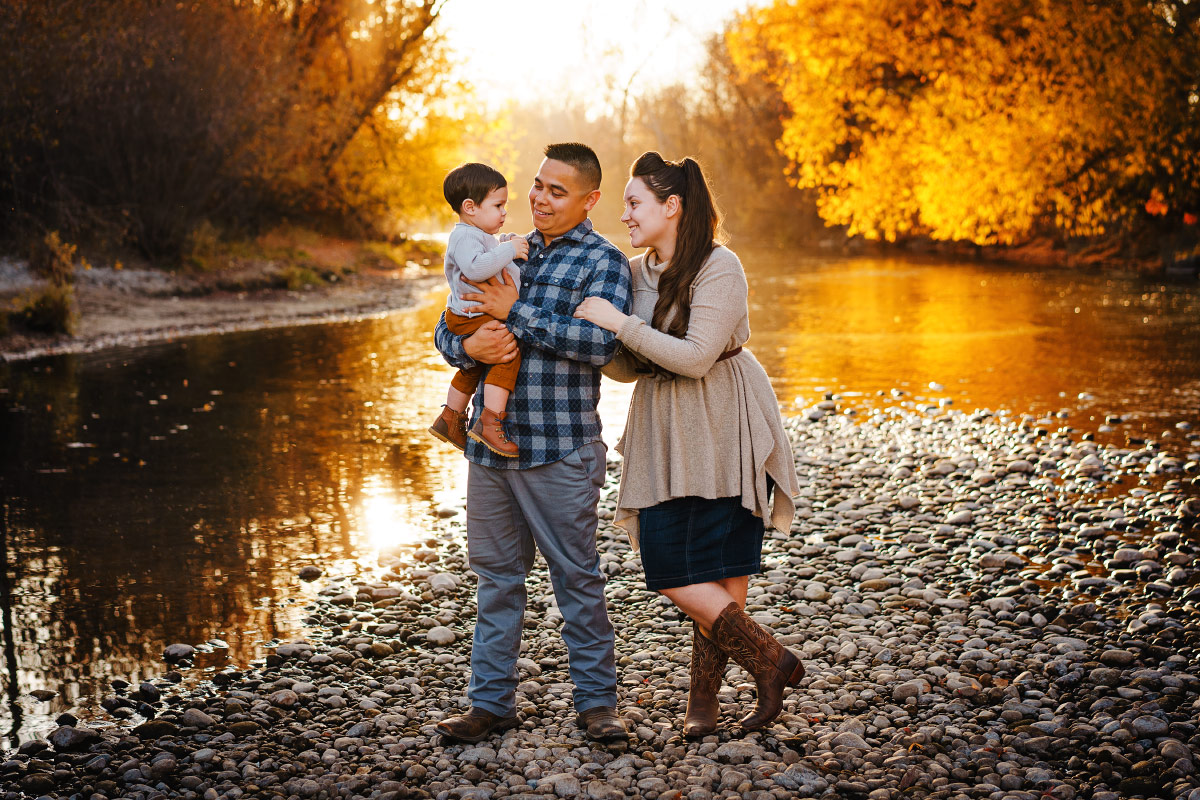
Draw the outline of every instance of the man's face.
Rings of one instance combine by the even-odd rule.
[[[529,194],[530,205],[535,229],[541,233],[546,243],[564,234],[585,220],[600,196],[599,189],[591,189],[584,184],[575,168],[558,160],[545,159],[540,167]]]

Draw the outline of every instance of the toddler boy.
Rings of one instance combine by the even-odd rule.
[[[504,270],[511,285],[520,285],[519,267],[513,262],[528,257],[528,242],[523,238],[508,234],[497,240],[495,236],[505,221],[508,195],[505,177],[492,167],[479,163],[466,163],[450,171],[444,181],[444,196],[460,217],[448,240],[445,261],[445,274],[450,288],[445,315],[446,328],[456,335],[469,335],[493,318],[487,314],[469,311],[461,296],[463,289],[462,278],[475,282],[485,281]],[[453,378],[442,412],[429,429],[434,436],[464,450],[468,435],[501,456],[516,457],[520,450],[506,435],[503,426],[508,398],[515,385],[521,361],[519,352],[512,361],[487,367],[483,393],[483,408],[475,425],[467,432],[467,403],[476,390],[485,366],[480,365],[468,370],[459,370]]]

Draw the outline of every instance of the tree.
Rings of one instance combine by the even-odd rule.
[[[287,96],[291,99],[261,142],[265,155],[259,160],[268,181],[276,182],[285,204],[313,209],[310,201],[316,199],[319,207],[342,211],[335,187],[343,184],[340,163],[357,138],[368,136],[381,145],[380,153],[406,138],[406,127],[429,127],[429,103],[444,96],[446,83],[437,77],[446,66],[431,27],[444,0],[387,0],[375,3],[364,0],[270,0],[261,9],[277,28],[277,36],[292,44]]]
[[[1009,244],[1048,230],[1067,236],[1122,232],[1146,221],[1144,204],[1155,190],[1181,215],[1200,206],[1200,123],[1196,89],[1200,75],[1200,4],[1116,0],[1101,4],[1080,0],[779,0],[769,7],[748,12],[727,37],[738,70],[776,86],[788,108],[778,146],[791,163],[796,186],[816,190],[821,217],[855,234],[890,240],[921,234],[937,239]]]
[[[756,75],[743,74],[733,65],[725,36],[717,35],[707,42],[707,56],[697,86],[669,86],[637,98],[636,124],[631,127],[632,158],[645,149],[660,149],[666,158],[696,157],[703,167],[724,216],[724,227],[733,240],[783,244],[813,244],[827,234],[816,212],[813,191],[795,191],[786,178],[789,163],[774,145],[782,133],[786,107],[777,88]]]
[[[515,108],[508,112],[517,128],[515,171],[510,174],[510,224],[516,228],[529,223],[524,196],[541,160],[545,144],[558,141],[582,141],[594,146],[604,171],[601,199],[590,215],[598,230],[620,244],[629,241],[620,220],[623,210],[623,192],[631,163],[644,151],[655,150],[674,161],[690,155],[700,162],[725,218],[725,228],[733,243],[778,244],[811,244],[824,234],[824,225],[816,214],[812,192],[798,192],[785,180],[787,161],[775,148],[774,141],[781,131],[782,101],[774,87],[755,77],[744,78],[734,69],[721,35],[707,42],[707,58],[697,85],[673,85],[642,91],[635,78],[623,83],[614,94],[620,101],[608,104],[606,114],[572,103],[551,107],[541,103]]]
[[[11,0],[0,20],[0,66],[7,78],[0,85],[0,200],[9,211],[5,226],[49,227],[131,243],[153,257],[176,256],[192,228],[206,220],[241,226],[284,216],[313,215],[370,226],[379,219],[352,204],[362,198],[360,175],[366,138],[393,150],[422,140],[414,132],[430,128],[430,104],[445,86],[432,78],[441,64],[441,49],[431,27],[444,0],[195,0],[179,3],[162,0]]]

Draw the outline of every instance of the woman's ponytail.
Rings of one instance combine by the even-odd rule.
[[[670,263],[659,278],[658,297],[651,323],[653,327],[678,338],[685,338],[690,318],[691,285],[716,245],[720,219],[718,210],[699,164],[689,156],[680,162],[665,162],[658,153],[651,151],[638,158],[631,169],[631,176],[641,179],[661,203],[673,194],[679,197],[681,208],[677,231],[675,250]]]

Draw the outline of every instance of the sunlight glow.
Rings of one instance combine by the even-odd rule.
[[[461,76],[476,87],[482,104],[495,109],[510,101],[524,102],[542,100],[558,102],[568,97],[590,105],[614,105],[626,90],[637,93],[647,89],[689,79],[703,61],[706,41],[747,5],[746,0],[676,0],[656,3],[649,0],[580,0],[571,3],[531,0],[498,3],[481,0],[449,0],[442,12],[440,25],[458,63]]]
[[[359,516],[362,529],[365,534],[370,547],[377,552],[391,550],[399,546],[410,544],[419,541],[424,534],[421,528],[411,522],[414,517],[412,509],[403,507],[392,498],[382,494],[365,494]]]

